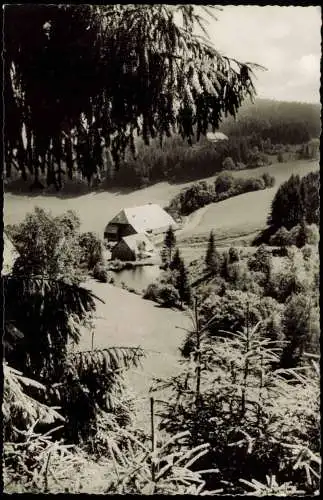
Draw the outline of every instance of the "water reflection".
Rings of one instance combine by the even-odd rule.
[[[161,270],[158,265],[151,265],[149,266],[140,266],[130,269],[124,269],[118,272],[114,271],[113,273],[115,285],[119,286],[123,283],[128,287],[140,292],[144,289],[146,289],[148,285],[154,281],[160,276]]]

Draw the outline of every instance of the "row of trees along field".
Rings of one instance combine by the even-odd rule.
[[[188,215],[200,208],[211,203],[222,201],[231,197],[246,193],[273,187],[275,184],[275,178],[266,172],[262,176],[256,177],[234,177],[230,171],[222,171],[216,178],[214,183],[203,181],[198,182],[193,184],[187,188],[182,189],[175,197],[171,199],[166,209],[170,214],[177,218],[182,216]]]
[[[288,368],[291,358],[278,370],[280,344],[259,334],[265,330],[253,325],[253,317],[247,314],[246,330],[233,336],[233,340],[211,340],[209,319],[204,321],[206,304],[202,293],[195,309],[193,357],[181,376],[168,382],[173,387],[175,396],[156,409],[151,404],[151,430],[142,432],[131,424],[132,406],[124,391],[123,371],[137,364],[144,354],[140,348],[111,347],[104,350],[79,351],[78,342],[84,326],[91,330],[96,297],[80,284],[97,258],[98,247],[89,235],[80,235],[78,218],[71,212],[57,218],[37,209],[23,223],[8,230],[20,254],[10,275],[3,277],[5,303],[4,418],[4,485],[7,492],[87,492],[133,494],[187,494],[241,492],[300,494],[317,492],[319,479],[318,436],[318,365],[303,366],[303,354],[295,357],[300,369]],[[88,180],[104,165],[104,151],[110,151],[113,163],[118,166],[127,148],[134,150],[135,133],[147,142],[154,136],[165,137],[174,124],[185,138],[192,140],[194,123],[197,136],[206,132],[209,125],[216,128],[223,113],[235,114],[245,97],[254,94],[250,66],[234,62],[218,54],[210,43],[193,35],[193,24],[200,21],[193,6],[135,5],[80,6],[56,5],[8,5],[5,10],[4,58],[5,120],[4,134],[6,173],[9,178],[15,167],[24,179],[31,176],[36,187],[43,177],[60,190],[65,173],[71,177],[79,170]],[[308,250],[304,259],[301,286],[309,286],[303,294],[315,304],[317,267],[314,257]],[[163,431],[157,430],[154,418],[157,411],[163,415]],[[176,12],[183,16],[180,26],[173,21]],[[286,289],[280,283],[276,293]],[[294,303],[289,307],[300,310]],[[301,268],[293,263],[293,270]]]

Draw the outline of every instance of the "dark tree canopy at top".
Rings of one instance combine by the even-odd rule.
[[[195,130],[198,138],[210,127],[217,129],[223,115],[235,115],[244,99],[255,94],[252,78],[254,65],[241,63],[220,55],[207,39],[194,34],[194,25],[203,23],[192,5],[133,4],[123,5],[7,5],[4,12],[4,43],[5,125],[4,130],[6,173],[9,178],[14,165],[25,180],[30,173],[37,185],[40,173],[46,174],[48,185],[53,184],[59,189],[62,185],[62,177],[66,172],[71,179],[76,170],[89,180],[94,173],[106,169],[108,163],[117,166],[128,148],[135,154],[135,140],[138,135],[148,144],[150,138],[169,136],[174,129],[190,142]],[[202,7],[210,13],[213,7]],[[179,13],[183,22],[176,22]]]

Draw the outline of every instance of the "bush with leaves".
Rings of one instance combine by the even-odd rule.
[[[278,246],[282,247],[287,246],[291,244],[291,239],[290,232],[283,226],[282,226],[270,237],[269,241],[270,245],[274,246]]]
[[[313,303],[312,298],[303,293],[290,296],[286,303],[282,319],[282,330],[285,338],[288,342],[282,353],[281,364],[283,368],[292,368],[299,365],[305,351],[315,354],[320,350],[320,320],[319,307]]]
[[[215,195],[211,185],[210,185],[205,182],[199,182],[189,187],[184,189],[170,201],[168,209],[173,211],[181,215],[188,215],[198,209],[206,205],[215,201]]]
[[[103,283],[112,283],[114,280],[112,273],[109,272],[106,265],[101,261],[100,261],[95,264],[95,265],[92,272],[94,278]]]
[[[200,319],[202,325],[209,324],[208,329],[211,335],[218,336],[224,331],[235,331],[240,330],[246,326],[246,320],[252,325],[262,320],[268,319],[280,309],[276,301],[266,297],[262,298],[257,295],[250,292],[243,292],[239,290],[227,290],[225,294],[221,296],[212,293],[205,297],[205,301],[201,296]]]
[[[80,221],[76,214],[72,211],[68,211],[62,215],[54,217],[51,213],[40,208],[36,207],[34,212],[27,214],[23,222],[10,227],[9,229],[12,240],[18,251],[19,255],[14,266],[14,274],[19,275],[44,275],[48,277],[67,280],[71,283],[79,283],[82,278],[82,274],[80,270],[80,248],[78,242],[79,235]]]
[[[268,224],[273,226],[278,229],[283,226],[289,230],[300,223],[304,219],[306,223],[310,224],[314,223],[319,224],[319,195],[320,177],[318,172],[313,172],[301,178],[297,175],[293,175],[284,183],[280,186],[272,202],[270,214],[268,218]]]
[[[235,181],[234,187],[235,195],[237,195],[254,191],[261,190],[265,189],[266,187],[265,183],[262,177],[257,178],[255,177],[252,177],[248,178],[237,178]]]
[[[79,244],[81,248],[81,263],[85,264],[88,270],[92,270],[95,266],[97,264],[103,261],[103,243],[97,235],[92,232],[82,233],[79,237]]]
[[[279,269],[273,269],[269,279],[267,293],[280,302],[285,302],[292,294],[299,293],[306,293],[312,296],[312,295],[316,293],[318,281],[317,282],[319,264],[318,263],[318,251],[315,252],[310,260],[305,260],[302,251],[294,246],[288,248],[287,258],[284,259]]]
[[[95,431],[97,412],[100,407],[106,409],[105,401],[120,383],[121,377],[111,378],[110,367],[112,359],[116,369],[122,370],[135,363],[143,353],[129,350],[128,357],[122,350],[107,358],[103,354],[102,363],[98,365],[96,357],[102,354],[89,354],[87,358],[87,374],[84,380],[81,375],[85,362],[78,363],[77,357],[71,357],[71,351],[78,343],[84,328],[92,327],[92,316],[99,298],[87,289],[80,286],[78,242],[79,242],[79,221],[72,211],[55,218],[38,208],[35,213],[28,215],[23,222],[12,229],[13,237],[21,254],[17,260],[12,275],[4,276],[4,295],[6,304],[4,344],[6,349],[5,358],[12,368],[19,370],[24,376],[34,379],[46,388],[45,394],[41,394],[41,403],[61,406],[61,412],[67,422],[64,431],[69,439],[79,439]],[[34,391],[32,387],[28,391]]]
[[[215,193],[218,195],[227,192],[234,187],[235,179],[231,173],[225,171],[220,174],[217,177],[214,184]]]
[[[236,168],[236,166],[232,158],[230,157],[226,157],[222,163],[222,166],[223,170],[235,170]]]
[[[269,279],[272,267],[272,259],[271,252],[267,249],[265,245],[260,245],[257,249],[255,253],[248,261],[248,266],[251,271],[259,272],[263,272],[267,277]]]
[[[239,178],[235,177],[229,172],[223,172],[217,176],[214,185],[201,181],[183,190],[171,200],[167,210],[180,215],[188,215],[198,209],[208,204],[221,201],[234,196],[253,191],[267,188],[262,177]]]
[[[265,187],[269,188],[274,187],[275,183],[275,177],[270,175],[268,172],[265,172],[262,176],[265,186]]]
[[[177,305],[180,301],[180,296],[178,290],[172,284],[166,283],[168,284],[161,284],[158,296],[158,300],[163,306],[168,307],[173,307]]]
[[[240,261],[234,262],[231,264],[228,263],[226,267],[226,271],[223,277],[225,276],[226,281],[228,289],[239,290],[246,292],[250,292],[256,294],[260,296],[263,295],[266,282],[266,277],[264,273],[250,271],[246,260],[242,260]]]
[[[157,302],[158,300],[160,289],[160,285],[157,283],[152,283],[150,284],[149,284],[143,294],[143,298],[149,300],[151,300]]]
[[[289,246],[294,245],[300,248],[306,245],[317,245],[320,239],[318,226],[314,224],[309,225],[301,222],[301,223],[296,225],[289,231],[284,227],[279,228],[270,238],[269,243],[273,246]]]

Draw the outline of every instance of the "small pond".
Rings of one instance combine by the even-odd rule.
[[[115,282],[114,280],[116,286],[120,286],[122,282],[128,287],[140,292],[144,289],[146,289],[148,285],[154,281],[160,276],[161,270],[158,265],[148,265],[146,266],[138,266],[131,269],[124,269],[120,271],[111,271],[113,275]]]

